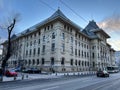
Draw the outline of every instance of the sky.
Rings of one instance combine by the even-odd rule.
[[[13,29],[13,34],[15,34],[19,33],[32,26],[44,20],[52,15],[58,8],[72,21],[80,26],[80,27],[85,28],[85,26],[90,22],[88,21],[94,20],[99,26],[101,28],[107,33],[109,34],[111,38],[107,40],[109,41],[108,42],[116,51],[120,50],[120,10],[120,0],[0,0],[0,25],[4,25],[10,17],[17,13],[19,14],[19,19],[14,30]],[[3,40],[7,39],[7,31],[2,29],[0,29],[0,38],[1,36],[0,42],[5,41]],[[66,4],[63,4],[64,3]],[[77,13],[74,13],[75,12]]]

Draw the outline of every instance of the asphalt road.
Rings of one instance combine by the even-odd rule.
[[[114,73],[116,74],[111,74],[110,77],[106,78],[103,78],[99,77],[99,78],[95,76],[87,76],[85,77],[77,76],[63,77],[55,79],[47,79],[31,80],[18,81],[6,82],[0,83],[0,90],[120,90],[120,73]]]

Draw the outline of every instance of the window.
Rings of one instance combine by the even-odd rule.
[[[94,53],[92,53],[92,57],[94,58]]]
[[[38,41],[38,44],[40,44],[40,38]]]
[[[36,44],[36,40],[34,40],[34,46]]]
[[[84,61],[82,61],[82,66],[84,66]]]
[[[40,53],[40,48],[38,48],[38,56]]]
[[[36,49],[34,47],[33,54],[34,56],[36,53]]]
[[[64,65],[65,64],[65,60],[66,59],[62,58],[61,63],[61,65]]]
[[[52,56],[51,61],[51,65],[54,65],[54,58]]]
[[[77,49],[75,49],[75,54],[77,57]]]
[[[51,24],[51,29],[53,29],[53,24]]]
[[[55,51],[55,43],[52,43],[51,50],[51,51]]]
[[[82,58],[83,56],[83,50],[82,52]]]
[[[65,34],[63,32],[62,34],[62,38],[64,41],[65,37]]]
[[[31,64],[31,60],[29,60],[28,64],[29,62],[29,66]]]
[[[85,58],[86,56],[86,52],[84,52]]]
[[[34,37],[36,37],[36,33],[35,32]]]
[[[73,54],[73,46],[71,46],[71,54]]]
[[[75,45],[77,45],[77,40],[75,40]]]
[[[39,32],[39,36],[41,33],[42,32]]]
[[[79,67],[81,65],[81,61],[79,59]]]
[[[64,25],[64,29],[66,29],[66,25]]]
[[[52,39],[55,39],[55,33],[52,33]]]
[[[45,62],[44,58],[43,57],[42,60],[42,66]]]
[[[45,42],[45,36],[43,36],[43,42]]]
[[[95,67],[95,62],[93,62],[93,67]]]
[[[28,54],[28,50],[26,50],[26,57]]]
[[[32,40],[30,43],[30,46],[32,46]]]
[[[87,57],[89,57],[89,53],[87,51]]]
[[[49,31],[49,26],[47,28]]]
[[[62,44],[62,52],[66,51],[65,50],[65,44]]]
[[[73,43],[73,37],[71,37],[71,43]]]
[[[35,64],[35,60],[33,58],[33,66]]]
[[[75,60],[75,64],[77,67],[77,60]]]
[[[37,61],[37,65],[40,63],[38,58]]]
[[[44,54],[45,50],[45,45],[43,45],[42,51]]]
[[[29,56],[30,54],[31,56],[32,51],[30,48]]]
[[[27,43],[27,48],[29,45],[27,41]]]
[[[73,59],[71,59],[70,64],[73,65]]]
[[[80,55],[80,49],[79,51],[79,57]]]

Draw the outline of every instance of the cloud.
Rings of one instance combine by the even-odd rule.
[[[117,31],[120,32],[119,29],[120,31],[120,14],[114,14],[112,15],[105,18],[105,19],[98,23],[99,27],[100,27],[106,30],[107,32],[109,30],[111,32]]]
[[[118,40],[110,40],[112,39],[108,40],[108,43],[113,46],[111,47],[113,48],[117,51],[120,51],[120,39]]]

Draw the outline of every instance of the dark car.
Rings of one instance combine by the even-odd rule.
[[[97,70],[97,74],[96,72],[97,77],[109,77],[109,73],[105,70],[99,70],[98,72]]]
[[[18,75],[17,72],[16,72],[13,70],[6,70],[5,72],[5,76],[9,77],[13,77]]]
[[[34,68],[30,68],[28,69],[24,69],[23,72],[26,73],[31,73],[29,74],[37,73],[41,73],[41,70]]]

